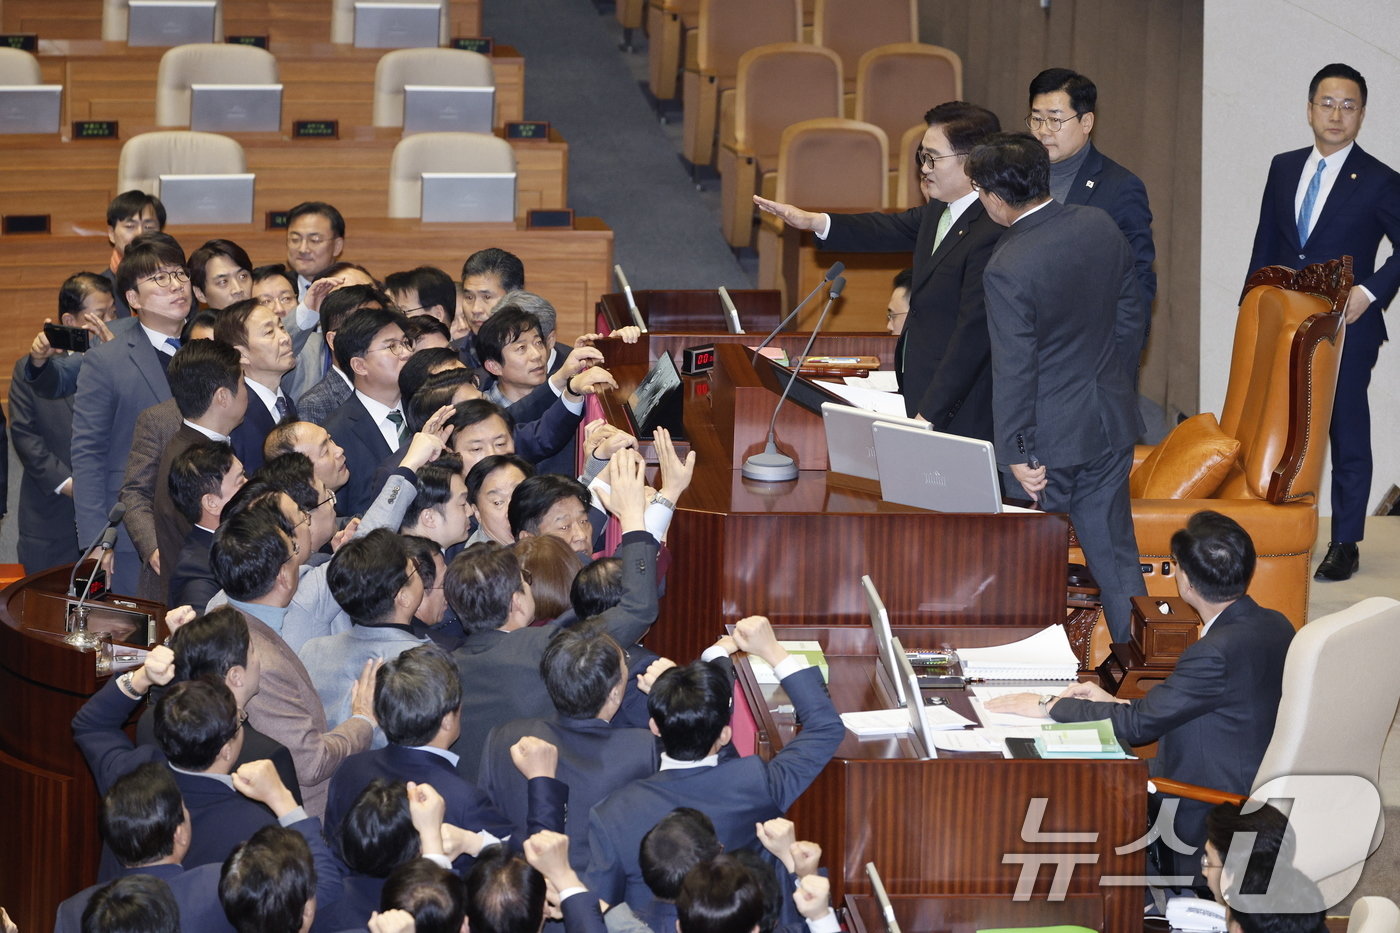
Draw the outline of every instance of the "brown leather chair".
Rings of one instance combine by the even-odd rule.
[[[1141,562],[1152,567],[1146,578],[1149,595],[1176,595],[1170,539],[1194,511],[1212,509],[1236,519],[1252,537],[1259,558],[1249,593],[1259,604],[1282,612],[1298,628],[1306,621],[1311,570],[1310,560],[1318,529],[1318,495],[1344,334],[1341,310],[1353,281],[1350,257],[1297,271],[1278,266],[1258,270],[1249,278],[1237,321],[1228,389],[1216,432],[1205,414],[1181,423],[1159,446],[1137,448],[1134,467],[1132,513]],[[1070,560],[1083,562],[1076,547]],[[1228,456],[1237,442],[1237,455]]]
[[[892,145],[934,104],[962,99],[962,61],[956,53],[938,46],[913,42],[886,45],[871,49],[860,56],[857,68],[854,118],[883,128]],[[912,156],[907,157],[904,148],[892,149],[889,169],[893,202],[900,202],[900,169],[913,166]],[[919,172],[914,171],[914,194],[918,195],[917,177]],[[924,203],[919,195],[918,200],[909,202],[905,207]]]
[[[840,59],[831,50],[804,43],[778,43],[754,48],[744,54],[739,61],[732,117],[727,113],[721,123],[721,143],[716,164],[721,178],[721,230],[731,248],[747,247],[752,239],[755,193],[772,196],[781,140],[787,126],[809,120],[840,117],[842,74]],[[817,171],[827,174],[840,169],[826,165]]]
[[[861,119],[868,119],[855,114],[855,98],[861,58],[867,52],[878,47],[893,44],[915,44],[918,38],[918,6],[916,0],[817,0],[814,11],[812,42],[833,50],[841,57],[845,79],[845,115]],[[923,100],[944,101],[933,88],[925,87]]]
[[[722,109],[731,107],[740,59],[745,52],[763,45],[796,42],[801,36],[801,4],[795,0],[701,0],[698,27],[694,39],[696,54],[694,71],[688,64],[682,79],[684,110],[682,132],[682,156],[694,165],[708,165],[714,157],[716,135]]]
[[[925,204],[927,199],[923,195],[921,185],[921,170],[917,160],[917,151],[928,126],[921,121],[898,135],[890,137],[893,147],[895,138],[899,139],[896,150],[891,154],[894,165],[895,181],[891,198],[891,206],[901,209],[907,209]]]

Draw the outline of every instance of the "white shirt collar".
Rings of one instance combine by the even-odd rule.
[[[1222,613],[1217,613],[1204,623],[1198,638],[1204,638],[1216,620],[1219,618]]]
[[[354,394],[362,403],[385,439],[392,451],[397,451],[400,445],[398,428],[387,419],[388,412],[395,410],[402,412],[401,408],[393,408],[387,406],[356,389]]]
[[[455,769],[459,761],[459,756],[450,750],[438,748],[433,746],[416,746],[411,748],[415,750],[433,754],[446,759]]]
[[[187,419],[183,419],[183,424],[205,436],[211,440],[226,443],[232,442],[229,436],[221,434]]]
[[[1045,207],[1051,203],[1053,203],[1053,197],[1040,204],[1026,211],[1018,217],[1012,222],[1013,224],[1022,220]]]
[[[143,323],[139,323],[140,327],[153,347],[159,352],[170,354],[176,352],[165,341],[172,339],[179,340],[178,336],[172,338],[148,327]]]
[[[188,775],[208,778],[220,782],[226,786],[231,790],[236,790],[231,776],[227,774],[193,771],[179,768],[167,762],[168,767],[173,771]]]
[[[978,194],[976,190],[972,190],[967,194],[947,204],[947,208],[950,210],[951,222],[955,224],[958,219],[974,202],[978,200]]]
[[[1324,157],[1314,144],[1304,166],[1304,175],[1310,178],[1315,171],[1319,161],[1326,159],[1327,165],[1323,172],[1340,172],[1341,167],[1349,156],[1355,145],[1354,140],[1341,149],[1329,155]]]
[[[255,381],[245,377],[244,382],[249,390],[259,398],[275,422],[281,417],[277,409],[276,401],[282,394],[280,389],[273,390]]]
[[[710,755],[698,760],[690,761],[683,761],[675,759],[666,754],[661,753],[659,771],[703,768],[716,766],[718,762],[718,754]]]

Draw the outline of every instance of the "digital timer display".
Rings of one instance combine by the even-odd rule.
[[[715,346],[711,345],[683,348],[681,372],[686,375],[698,375],[708,372],[714,367],[716,359]]]

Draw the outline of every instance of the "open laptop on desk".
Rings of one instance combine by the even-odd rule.
[[[511,223],[515,220],[517,176],[515,172],[422,172],[421,177],[421,194],[420,217],[425,222]]]
[[[283,84],[191,84],[190,130],[214,132],[278,132],[281,126],[281,105]]]
[[[0,134],[56,134],[60,132],[60,122],[62,85],[2,85],[0,89]]]
[[[404,86],[403,121],[403,135],[427,132],[467,132],[487,134],[492,133],[494,114],[495,88],[490,86],[463,87],[412,84]]]
[[[838,403],[822,402],[821,409],[827,445],[829,467],[831,471],[872,480],[880,479],[872,430],[876,423],[897,425],[925,432],[933,430],[931,424]]]
[[[861,578],[861,585],[870,614],[880,660],[899,706],[907,707],[907,695],[894,648],[896,640],[893,634],[887,610],[871,578],[864,574]],[[956,668],[927,659],[916,657],[907,659],[916,673],[920,688],[961,688],[965,682],[956,672]]]
[[[209,43],[215,41],[217,0],[130,0],[128,8],[128,28],[127,45],[132,46],[174,46],[197,43]]]
[[[893,644],[896,665],[908,699],[906,706],[915,735],[923,747],[925,760],[939,758],[932,738],[932,729],[928,719],[926,706],[923,702],[918,678],[899,639],[895,637]]]
[[[670,354],[662,351],[646,375],[623,404],[632,426],[634,435],[640,441],[652,441],[656,427],[664,427],[675,440],[685,440],[686,436],[683,416],[684,390],[679,370]]]
[[[162,174],[159,178],[159,195],[166,209],[168,223],[176,225],[193,224],[246,224],[252,221],[255,176],[251,172],[242,174],[190,175]]]
[[[992,444],[984,440],[878,422],[871,427],[881,483],[881,496],[885,501],[942,512],[991,514],[1036,511],[1003,503],[1001,485]]]

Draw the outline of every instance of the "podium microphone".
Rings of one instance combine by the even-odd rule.
[[[746,459],[741,470],[743,478],[763,482],[779,482],[795,480],[799,473],[793,458],[778,451],[775,441],[775,430],[778,414],[811,350],[814,342],[834,302],[840,295],[846,284],[845,278],[837,275],[831,284],[828,299],[798,361],[792,368],[787,384],[774,409],[767,435],[765,450]]]
[[[107,522],[99,536],[88,547],[73,567],[70,577],[68,588],[68,593],[70,597],[79,595],[76,589],[76,577],[81,564],[91,556],[93,552],[103,545],[109,531],[113,532],[112,543],[107,544],[102,550],[107,551],[111,550],[115,542],[115,530],[124,518],[126,507],[123,503],[117,501],[107,515]],[[85,593],[90,587],[92,578],[96,572],[95,568],[84,588]]]
[[[823,279],[776,327],[754,350],[754,361],[756,362],[759,353],[773,341],[779,333],[822,288],[839,277],[844,271],[844,263],[838,261],[832,265],[825,275]]]
[[[99,640],[89,632],[84,614],[85,604],[91,591],[91,583],[100,566],[101,557],[98,557],[98,564],[90,574],[76,603],[68,609],[65,628],[71,629],[64,639],[65,643],[84,649],[96,648]],[[113,522],[107,525],[98,541],[89,552],[96,550],[104,554],[112,550],[117,538],[117,523]],[[116,508],[126,509],[119,502]]]

